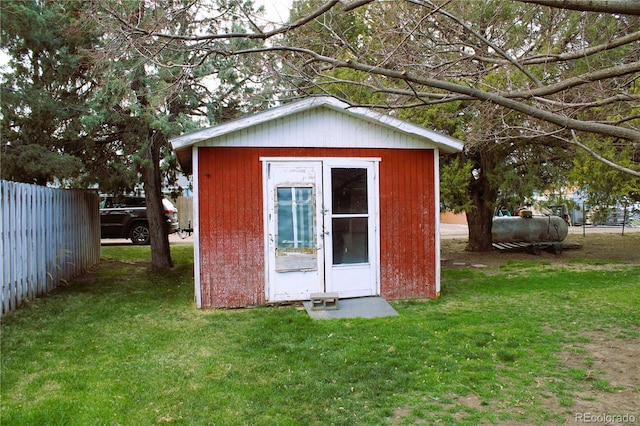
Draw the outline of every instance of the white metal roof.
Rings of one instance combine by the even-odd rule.
[[[202,129],[170,139],[170,142],[177,153],[182,166],[189,164],[191,159],[191,147],[204,145],[208,146],[215,145],[215,140],[222,136],[256,126],[260,124],[317,108],[322,107],[341,112],[384,127],[424,140],[427,145],[431,145],[446,153],[452,153],[461,151],[463,147],[463,142],[447,135],[422,127],[368,108],[354,107],[333,97],[323,96],[306,98],[300,101],[267,110],[245,117],[214,126]],[[256,146],[260,146],[260,142],[256,140]]]

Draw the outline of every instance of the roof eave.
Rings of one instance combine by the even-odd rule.
[[[194,145],[206,143],[226,134],[258,125],[276,119],[323,106],[350,114],[364,120],[379,124],[413,136],[430,141],[443,153],[453,153],[460,152],[463,148],[462,141],[443,134],[367,108],[359,107],[353,107],[344,102],[332,97],[324,96],[320,97],[310,97],[301,101],[266,110],[252,115],[234,120],[215,126],[198,130],[169,140],[178,156],[179,161],[185,172],[192,169],[190,154]]]

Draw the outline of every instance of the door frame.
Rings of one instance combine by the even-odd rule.
[[[302,300],[312,293],[321,292],[324,287],[325,277],[324,236],[322,226],[322,163],[318,161],[285,161],[275,160],[266,162],[263,184],[266,190],[263,208],[263,216],[265,220],[265,270],[266,276],[265,295],[267,301],[287,301]],[[293,256],[278,268],[279,261],[278,252],[278,208],[276,190],[280,187],[291,187],[312,188],[313,198],[313,238],[315,254],[311,259],[304,253],[301,257]],[[287,254],[279,260],[289,259]],[[315,267],[308,262],[314,259]]]
[[[323,160],[323,196],[326,201],[324,214],[325,228],[328,232],[333,233],[332,224],[333,213],[331,203],[332,190],[331,183],[331,170],[335,168],[361,168],[367,170],[368,213],[367,214],[369,227],[368,232],[369,237],[368,246],[368,251],[371,256],[368,263],[369,268],[364,264],[333,264],[333,250],[325,249],[325,289],[329,292],[339,292],[341,297],[355,297],[380,295],[380,240],[379,183],[379,158],[363,158],[359,157],[339,158],[331,158]],[[365,269],[369,269],[368,275],[369,279],[367,285],[361,285],[350,288],[342,283],[360,283]]]
[[[330,182],[330,168],[366,168],[373,173],[367,184],[370,192],[369,225],[373,230],[368,233],[373,237],[369,243],[370,252],[372,249],[374,253],[369,255],[373,270],[371,272],[371,294],[351,294],[346,297],[353,297],[380,294],[380,235],[379,164],[382,158],[376,157],[259,157],[262,163],[263,175],[262,183],[263,187],[263,212],[265,279],[265,297],[267,301],[279,301],[270,299],[271,287],[274,283],[270,283],[270,251],[268,206],[269,198],[268,167],[271,162],[282,163],[294,163],[317,162],[321,163],[321,176],[318,185],[322,199],[328,195],[331,186],[327,187],[327,181]],[[332,291],[338,290],[332,288],[331,275],[333,269],[331,245],[322,240],[322,245],[324,249],[324,257],[323,261],[324,269],[323,277],[325,290],[330,287]],[[326,209],[324,205],[318,207],[322,210],[323,221],[330,220],[331,212]],[[336,266],[340,268],[345,266]]]

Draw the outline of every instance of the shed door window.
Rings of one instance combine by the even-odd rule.
[[[278,187],[276,190],[277,222],[276,269],[281,271],[292,270],[317,270],[317,262],[315,232],[315,214],[314,191],[313,187]]]
[[[332,199],[333,265],[366,263],[370,260],[368,250],[369,244],[368,238],[369,232],[369,212],[367,186],[367,168],[331,168]]]

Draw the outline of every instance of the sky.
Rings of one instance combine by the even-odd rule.
[[[257,0],[254,2],[258,5],[261,5],[265,7],[265,18],[271,21],[280,23],[288,21],[289,11],[291,6],[292,0]]]

